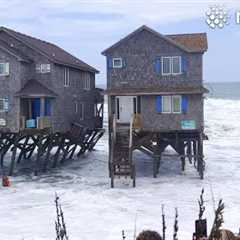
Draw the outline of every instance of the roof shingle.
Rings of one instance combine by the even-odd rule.
[[[56,93],[45,86],[38,81],[33,79],[32,79],[28,81],[27,82],[24,86],[20,91],[16,92],[15,96],[20,97],[57,97],[57,95]]]
[[[14,37],[27,44],[33,48],[39,51],[45,55],[49,58],[54,62],[60,64],[69,66],[83,70],[86,70],[91,72],[98,73],[99,71],[81,60],[75,57],[61,48],[54,44],[35,38],[21,33],[1,26],[0,30],[2,30],[8,33]]]

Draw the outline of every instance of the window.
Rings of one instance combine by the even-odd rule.
[[[84,120],[84,105],[85,104],[81,103],[79,105],[79,112],[80,120]]]
[[[64,68],[64,87],[69,87],[70,85],[69,70],[69,68]]]
[[[78,112],[78,102],[77,101],[74,103],[75,107],[74,105],[76,115]]]
[[[0,98],[0,112],[7,112],[9,109],[9,101],[7,97],[5,98]]]
[[[88,73],[83,73],[83,89],[86,90],[90,90],[91,88],[91,83],[90,74]]]
[[[162,75],[174,75],[181,74],[181,57],[179,56],[174,56],[172,57],[162,57]]]
[[[181,58],[178,56],[174,57],[172,57],[172,74],[181,74]]]
[[[51,65],[49,64],[36,64],[36,72],[39,73],[49,73],[51,70]]]
[[[181,110],[182,98],[183,97],[175,95],[173,96],[163,96],[162,99],[162,112],[165,113],[181,113],[182,109]]]
[[[5,76],[9,75],[9,63],[0,63],[0,76]]]
[[[122,58],[113,58],[113,68],[122,68]]]
[[[162,112],[165,113],[171,113],[171,96],[163,96],[162,99]]]
[[[0,99],[0,112],[4,112],[4,99]]]
[[[172,112],[175,113],[181,113],[181,96],[172,96]]]
[[[163,57],[162,60],[162,74],[165,75],[170,75],[171,73],[171,57]]]

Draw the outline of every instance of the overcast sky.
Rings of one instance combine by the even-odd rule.
[[[101,73],[97,75],[97,83],[101,84],[105,82],[105,58],[101,55],[101,51],[108,47],[143,24],[147,25],[164,34],[199,32],[208,32],[209,49],[204,58],[204,81],[211,82],[240,81],[240,66],[239,62],[240,54],[240,26],[235,23],[235,12],[240,9],[240,0],[217,1],[201,1],[197,0],[175,1],[168,0],[164,1],[158,0],[105,0],[92,1],[74,0],[13,0],[9,1],[0,0],[0,20],[2,25],[16,30],[57,44],[77,57],[100,70]],[[229,25],[221,29],[213,30],[209,28],[205,22],[205,14],[209,7],[215,4],[224,4],[225,8],[229,10]]]

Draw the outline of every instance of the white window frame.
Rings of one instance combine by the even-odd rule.
[[[47,63],[37,63],[35,68],[37,73],[44,73],[42,74],[46,73],[50,73],[51,71],[51,64]]]
[[[78,112],[78,102],[76,101],[74,102],[75,114],[79,113]]]
[[[181,56],[172,56],[174,57],[170,57],[172,58],[171,61],[171,69],[172,75],[178,75],[182,74],[182,61]],[[178,73],[174,73],[173,70],[173,60],[174,58],[178,58],[179,60],[179,72]]]
[[[91,90],[91,78],[90,73],[84,73],[83,85],[83,89],[86,90]]]
[[[182,74],[182,60],[181,56],[163,56],[161,59],[161,71],[163,76],[175,75],[179,75]],[[168,73],[164,73],[163,70],[163,65],[164,59],[170,59],[170,72]],[[179,72],[177,73],[173,73],[173,60],[174,58],[178,58],[179,60]]]
[[[65,67],[64,70],[64,87],[69,87],[70,85],[70,73],[68,72],[70,72],[69,69],[70,68]]]
[[[81,106],[81,110],[82,112],[79,111],[80,119],[80,120],[84,120],[85,115],[84,117],[85,114],[84,113],[85,109],[83,108],[85,108],[84,103],[80,102],[82,103],[79,103],[79,106]],[[80,114],[81,112],[81,116]]]
[[[166,95],[162,96],[162,113],[165,114],[181,114],[182,112],[182,96],[180,95]],[[173,109],[173,99],[175,98],[179,98],[180,100],[180,110],[179,112],[175,112]],[[170,111],[164,111],[164,101],[163,99],[165,98],[170,98]]]
[[[123,63],[122,58],[113,58],[112,60],[112,64],[113,68],[122,68],[123,67]],[[115,65],[115,61],[120,61],[120,65]]]
[[[4,73],[0,73],[0,76],[8,76],[9,74],[9,62],[0,62],[0,65],[4,65],[4,67],[2,67],[6,70],[5,71]]]
[[[162,75],[165,76],[173,74],[172,73],[172,57],[166,56],[162,57],[161,61],[162,59],[161,63],[162,67],[161,65],[162,72]],[[170,72],[169,73],[165,73],[163,72],[164,66],[164,59],[170,59],[170,64],[169,62],[170,66],[169,65],[170,68]]]
[[[171,109],[172,111],[172,100],[171,96],[167,95],[163,95],[165,96],[162,96],[162,113],[167,114],[168,114],[172,113]],[[170,111],[164,111],[164,98],[170,98],[170,102],[169,100],[170,106]]]
[[[171,100],[172,108],[171,106],[172,113],[177,114],[181,114],[182,112],[182,96],[180,95],[173,95],[172,97],[171,95],[172,102]],[[179,112],[175,112],[174,109],[173,105],[174,107],[173,100],[175,98],[179,98],[180,99],[179,104],[180,102],[180,111]]]

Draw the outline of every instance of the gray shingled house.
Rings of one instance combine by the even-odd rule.
[[[198,164],[198,167],[201,177],[203,177],[204,163],[202,157],[202,143],[204,127],[204,118],[203,114],[204,104],[204,93],[208,92],[203,86],[203,55],[207,50],[207,37],[205,33],[182,34],[170,35],[163,35],[146,26],[142,26],[101,53],[107,58],[107,90],[109,110],[110,166],[111,175],[121,175],[129,162],[129,169],[133,164],[131,158],[133,150],[139,150],[153,157],[154,159],[154,177],[157,173],[160,165],[161,156],[165,148],[169,145],[173,147],[181,158],[183,171],[185,166],[185,159],[187,155],[191,163],[193,157]],[[124,166],[121,171],[121,162]]]
[[[100,90],[95,88],[95,75],[99,71],[70,54],[61,48],[53,44],[12,30],[1,26],[0,31],[0,128],[8,128],[12,131],[18,131],[25,128],[37,128],[52,127],[53,131],[63,131],[68,130],[73,121],[91,128],[101,125],[101,119],[99,105],[102,101]]]

